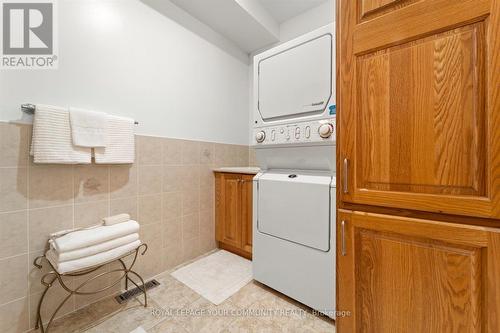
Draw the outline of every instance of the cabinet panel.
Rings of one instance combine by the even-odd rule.
[[[373,16],[382,14],[387,12],[410,4],[419,0],[359,0],[360,4],[359,6],[360,18],[362,19]]]
[[[252,230],[253,226],[252,215],[252,203],[253,197],[252,193],[253,187],[253,175],[224,173],[220,173],[216,172],[215,179],[215,201],[216,237],[219,247],[226,250],[237,254],[249,259],[252,259]]]
[[[447,194],[482,197],[486,196],[485,171],[485,156],[486,152],[483,79],[484,59],[476,59],[478,55],[484,56],[484,33],[482,23],[454,30],[418,41],[359,57],[357,66],[359,87],[357,124],[359,124],[356,175],[357,187],[369,190],[434,194]]]
[[[217,200],[218,205],[217,224],[218,225],[217,240],[232,246],[239,247],[241,243],[241,239],[240,196],[240,175],[232,174],[220,174],[220,182],[215,185],[220,187],[220,193],[216,194],[220,197]]]
[[[253,223],[252,215],[253,207],[252,203],[253,197],[253,175],[242,175],[241,199],[242,203],[241,205],[242,209],[241,215],[242,227],[242,242],[241,246],[243,250],[251,254],[252,252]]]
[[[387,1],[363,1],[364,6],[392,9],[382,16],[367,18],[359,24],[356,14],[361,9],[359,2],[339,0],[338,29],[339,74],[338,129],[340,158],[338,168],[342,186],[340,196],[340,201],[443,213],[500,218],[500,100],[499,96],[500,72],[492,70],[500,64],[500,44],[495,39],[500,29],[500,1],[462,1],[422,0],[414,3]]]
[[[401,0],[360,0],[361,6],[361,11],[363,15],[365,15],[370,12],[381,9],[382,8],[390,4],[393,4],[398,2]]]
[[[418,331],[425,332],[440,332],[479,331],[480,313],[478,306],[481,284],[481,250],[472,248],[456,246],[444,243],[365,230],[355,230],[356,260],[357,283],[360,292],[356,300],[358,306],[357,311],[360,315],[358,320],[363,331],[387,332],[393,330],[400,332]],[[417,324],[403,314],[410,313],[416,318],[426,318]]]
[[[374,18],[402,8],[421,1],[422,0],[360,0],[359,11],[359,21],[366,21]]]
[[[339,215],[338,232],[338,311],[351,311],[351,316],[337,318],[337,332],[495,332],[499,329],[496,317],[498,305],[489,301],[499,296],[495,280],[499,273],[498,265],[490,266],[489,262],[499,255],[498,233],[483,228],[432,221],[358,212],[340,211]]]

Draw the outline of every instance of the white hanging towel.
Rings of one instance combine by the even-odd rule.
[[[94,148],[95,163],[99,164],[121,164],[134,163],[135,157],[135,147],[134,124],[134,119],[109,115],[108,118],[108,123],[107,134],[108,140],[105,148]]]
[[[75,164],[91,164],[91,148],[75,147],[72,142],[69,114],[68,109],[46,105],[37,105],[34,118],[32,142],[30,152],[34,159],[35,163]]]
[[[70,113],[70,121],[71,125],[72,141],[75,146],[84,147],[105,147],[107,140],[107,119],[108,115],[105,113],[86,110],[70,107],[69,111]]]

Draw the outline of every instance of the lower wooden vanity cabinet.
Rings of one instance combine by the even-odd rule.
[[[254,175],[250,174],[227,173],[223,172],[215,172],[215,211],[216,239],[219,247],[250,259],[252,258],[252,193],[253,179]]]

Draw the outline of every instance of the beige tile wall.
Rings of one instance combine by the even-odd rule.
[[[247,166],[251,155],[247,146],[232,145],[144,136],[136,136],[137,163],[130,165],[35,165],[30,160],[28,150],[31,132],[31,126],[0,123],[0,291],[0,332],[23,332],[34,326],[37,302],[43,290],[40,282],[41,272],[33,267],[32,260],[44,251],[49,233],[63,229],[88,226],[98,223],[101,217],[124,212],[128,213],[141,224],[141,239],[149,245],[149,252],[137,262],[137,270],[147,278],[215,248],[214,225],[214,185],[212,168],[223,166]],[[92,302],[105,295],[90,297],[73,297],[61,310],[60,315],[71,312]],[[65,294],[61,287],[53,288],[47,300],[48,308]],[[67,281],[74,284],[80,281]]]
[[[256,156],[256,152],[254,148],[249,148],[249,166],[253,167],[257,167],[258,165],[257,157]]]

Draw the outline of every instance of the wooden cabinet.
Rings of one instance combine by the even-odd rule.
[[[351,332],[500,332],[500,283],[500,233],[483,227],[463,225],[434,221],[358,212],[340,211],[337,229],[337,241],[339,245],[337,259],[339,311],[350,311],[351,315],[337,318],[337,333]]]
[[[227,245],[240,248],[241,246],[241,237],[242,219],[241,208],[242,204],[241,199],[241,191],[240,187],[241,183],[241,175],[235,174],[220,174],[220,188],[216,177],[216,229],[217,241],[221,242]]]
[[[345,202],[500,219],[500,0],[338,0],[338,43],[338,126],[339,144],[338,168],[341,201]]]
[[[337,332],[500,332],[500,50],[500,0],[337,0],[337,175],[339,212],[337,223],[337,310],[350,312],[350,316],[337,316]]]
[[[215,211],[216,225],[216,237],[219,247],[251,259],[252,255],[252,185],[254,175],[217,172],[215,174],[215,201],[216,207]]]
[[[241,234],[241,246],[242,250],[249,254],[251,258],[252,251],[253,225],[253,210],[252,212],[253,206],[252,204],[253,200],[253,175],[242,175],[241,194],[241,200],[242,204],[241,209],[241,217],[242,221]]]

